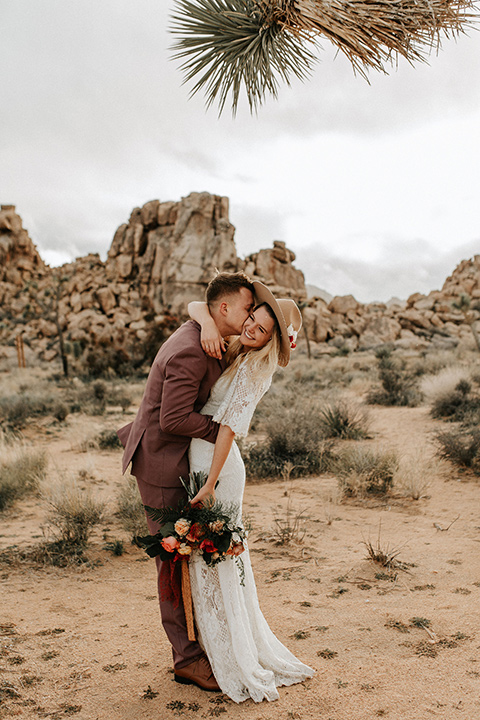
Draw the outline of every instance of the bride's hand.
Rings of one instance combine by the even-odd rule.
[[[215,491],[203,486],[194,498],[190,502],[191,506],[200,505],[207,507],[211,505],[215,502]]]
[[[201,335],[201,345],[206,354],[217,359],[222,359],[222,351],[225,352],[226,348],[225,343],[214,321],[202,324]]]

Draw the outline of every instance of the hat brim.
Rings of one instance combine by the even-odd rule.
[[[289,365],[291,345],[288,333],[286,321],[283,313],[274,296],[268,288],[262,283],[258,281],[253,281],[253,287],[256,303],[258,305],[264,303],[268,304],[272,310],[278,322],[280,333],[280,349],[279,353],[278,364],[283,367]]]

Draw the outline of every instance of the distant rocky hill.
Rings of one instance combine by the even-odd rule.
[[[216,270],[229,271],[244,270],[247,274],[268,284],[276,295],[293,297],[302,304],[306,329],[317,353],[329,353],[340,347],[356,350],[367,349],[388,342],[403,348],[452,347],[463,339],[471,341],[470,323],[480,316],[473,306],[480,298],[480,255],[460,263],[441,289],[425,295],[416,292],[404,303],[358,303],[352,295],[329,298],[322,290],[320,298],[309,296],[302,271],[294,267],[295,255],[280,240],[244,259],[238,258],[234,241],[234,229],[229,220],[228,198],[203,193],[192,193],[178,202],[151,201],[132,211],[129,220],[116,230],[105,263],[94,253],[54,269],[45,265],[12,205],[2,205],[0,212],[0,344],[4,354],[11,354],[17,335],[21,334],[29,354],[50,360],[58,354],[58,333],[60,329],[68,350],[79,358],[88,355],[93,364],[101,352],[109,357],[111,366],[116,369],[120,360],[140,364],[185,317],[188,300],[203,298],[205,286]],[[468,296],[473,304],[469,312],[456,311],[451,304],[463,295]]]

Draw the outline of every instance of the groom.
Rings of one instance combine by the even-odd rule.
[[[143,504],[155,508],[176,505],[187,496],[179,479],[188,477],[188,450],[191,438],[196,437],[215,443],[219,427],[211,417],[198,413],[207,401],[211,388],[225,368],[224,361],[207,356],[200,345],[200,325],[191,319],[185,323],[161,346],[151,368],[141,404],[135,420],[117,431],[124,448],[122,472],[132,462],[132,474],[136,477]],[[206,690],[219,690],[210,665],[199,644],[188,640],[183,604],[177,604],[171,599],[161,599],[173,593],[161,587],[165,582],[166,573],[161,574],[161,561],[157,555],[158,589],[162,623],[172,646],[175,681],[186,684],[195,684]],[[253,285],[244,273],[220,273],[207,285],[206,298],[210,312],[222,337],[240,334],[245,320],[254,306]],[[150,533],[155,534],[159,528],[147,517]]]

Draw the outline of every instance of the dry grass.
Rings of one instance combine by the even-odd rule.
[[[135,477],[129,475],[123,478],[123,483],[117,498],[117,510],[116,514],[123,528],[129,535],[132,542],[136,536],[143,536],[149,533],[146,520],[145,513]]]
[[[342,399],[337,402],[333,402],[325,406],[320,410],[319,417],[319,423],[326,437],[348,439],[363,439],[369,437],[369,419],[367,409]]]
[[[285,509],[276,508],[274,512],[274,522],[273,533],[276,545],[287,545],[293,542],[297,543],[301,543],[305,536],[306,530],[304,526],[305,524],[304,510],[299,511],[293,507],[291,498],[289,498]]]
[[[38,490],[39,484],[45,477],[47,462],[45,453],[28,446],[23,442],[11,437],[0,431],[0,511],[4,510],[25,495],[34,493]]]
[[[398,547],[390,547],[389,544],[384,542],[381,537],[381,523],[379,527],[376,541],[368,540],[363,542],[367,550],[367,558],[376,564],[389,570],[407,570],[407,565],[397,559],[404,546]]]
[[[420,381],[420,389],[424,397],[427,404],[431,405],[444,396],[450,395],[455,389],[459,382],[463,380],[468,381],[470,378],[470,373],[467,368],[456,366],[450,366],[444,368],[434,375],[425,375]]]
[[[394,487],[405,496],[415,500],[419,500],[426,495],[429,488],[436,478],[438,478],[441,472],[441,468],[438,461],[432,453],[426,448],[420,448],[411,454],[400,458],[398,466],[394,476]]]

